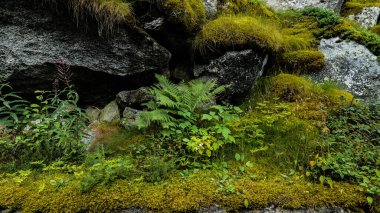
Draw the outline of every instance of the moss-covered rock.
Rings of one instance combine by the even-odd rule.
[[[276,26],[268,20],[268,23],[249,16],[220,16],[220,17],[206,24],[202,29],[195,39],[194,44],[196,48],[203,49],[216,49],[219,47],[245,46],[257,46],[262,48],[266,48],[277,51],[281,48],[283,42],[283,38],[280,32]]]
[[[285,52],[282,56],[282,60],[284,64],[285,68],[288,72],[303,73],[310,73],[317,72],[321,71],[324,65],[324,56],[321,52],[314,50],[299,50],[301,51],[297,51]]]
[[[275,17],[275,15],[274,11],[267,7],[262,1],[258,0],[221,0],[219,4],[219,10],[221,14],[243,14],[255,16],[274,17]]]
[[[205,22],[206,18],[206,13],[204,5],[202,0],[159,0],[158,3],[161,8],[163,13],[167,16],[169,21],[173,23],[178,24],[183,26],[185,30],[189,32],[201,26]]]

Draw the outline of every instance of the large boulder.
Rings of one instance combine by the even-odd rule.
[[[206,79],[215,79],[219,85],[229,85],[220,98],[224,100],[232,100],[236,101],[245,96],[250,92],[253,86],[255,80],[263,74],[264,68],[268,60],[268,55],[262,53],[258,53],[253,50],[245,50],[243,51],[234,51],[228,52],[219,58],[210,61],[209,65],[197,65],[194,70],[194,75],[201,78]]]
[[[141,30],[124,26],[120,26],[113,34],[105,38],[99,37],[96,30],[90,29],[85,33],[78,29],[68,13],[62,12],[58,17],[55,13],[56,9],[43,9],[38,1],[18,0],[0,0],[0,80],[5,81],[10,81],[16,89],[28,92],[37,89],[51,89],[51,84],[57,77],[55,70],[55,65],[59,58],[63,58],[73,74],[72,79],[81,95],[81,100],[87,104],[106,103],[113,99],[117,92],[127,89],[135,89],[142,86],[151,84],[154,79],[154,74],[167,70],[170,58],[170,53],[153,39]]]
[[[300,9],[308,7],[319,7],[333,10],[338,13],[339,13],[341,9],[344,2],[344,0],[327,0],[329,1],[321,0],[265,0],[263,1],[267,3],[267,5],[277,10],[292,9]]]
[[[380,7],[364,7],[361,12],[349,16],[349,20],[350,19],[355,21],[363,27],[367,29],[372,27],[376,25],[378,22],[380,15]]]
[[[318,49],[325,55],[325,65],[323,69],[320,73],[315,74],[314,78],[319,81],[330,80],[340,82],[350,91],[355,95],[362,98],[380,98],[380,64],[377,57],[364,46],[352,41],[343,41],[338,38],[332,38],[330,39],[322,39]]]

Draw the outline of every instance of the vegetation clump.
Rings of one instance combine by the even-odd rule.
[[[265,5],[265,3],[259,0],[221,0],[219,4],[219,10],[221,14],[227,14],[225,15],[232,14],[243,14],[253,16],[275,17],[275,12],[273,11]]]
[[[282,58],[284,65],[283,65],[285,69],[289,72],[298,73],[313,73],[321,71],[325,63],[324,56],[321,52],[314,50],[299,50],[301,51],[296,51],[286,52],[282,54]]]
[[[206,18],[206,14],[203,2],[202,0],[159,0],[158,3],[171,22],[182,25],[186,30],[186,31],[190,32],[199,27],[205,22]]]

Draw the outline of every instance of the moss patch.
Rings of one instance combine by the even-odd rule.
[[[201,26],[205,22],[206,18],[206,14],[204,6],[202,0],[159,0],[158,2],[159,6],[163,9],[164,14],[168,16],[169,21],[173,22],[173,23],[182,25],[187,31],[191,31]]]
[[[297,51],[285,52],[282,56],[282,60],[285,68],[288,72],[303,73],[310,73],[317,72],[321,71],[324,65],[324,56],[321,52],[314,50],[299,50],[301,51]]]
[[[223,0],[219,2],[219,10],[221,14],[242,14],[254,16],[275,17],[275,12],[266,6],[262,1],[258,0]]]
[[[68,179],[68,175],[58,174],[37,176],[28,179],[20,185],[9,182],[2,182],[0,189],[0,206],[6,208],[20,209],[24,212],[110,212],[134,207],[166,212],[177,211],[181,212],[197,210],[201,207],[208,207],[215,203],[219,204],[227,210],[239,210],[247,207],[253,209],[261,208],[273,205],[291,209],[308,207],[313,208],[339,206],[354,209],[365,204],[366,200],[359,187],[344,183],[336,183],[333,190],[322,185],[308,183],[300,178],[286,180],[279,178],[268,180],[260,180],[254,181],[247,177],[230,182],[236,188],[234,192],[219,191],[219,177],[212,171],[201,171],[186,178],[174,177],[167,181],[156,184],[151,184],[129,180],[120,180],[109,186],[99,186],[89,193],[81,193],[77,185],[69,183],[65,186],[59,187],[53,186],[51,180]]]

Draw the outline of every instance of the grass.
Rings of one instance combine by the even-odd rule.
[[[274,17],[275,17],[275,12],[271,9],[267,7],[265,3],[260,0],[221,0],[219,4],[219,14],[230,15],[243,14],[253,16]]]
[[[86,19],[87,16],[90,16],[94,18],[98,21],[98,30],[100,34],[103,32],[112,32],[115,27],[119,24],[126,23],[134,23],[134,18],[133,11],[131,3],[127,2],[123,0],[68,0],[66,3],[76,19],[78,24]],[[51,3],[59,0],[43,0]]]
[[[297,73],[300,74],[309,73],[313,73],[321,71],[325,63],[324,56],[322,53],[316,50],[300,50],[298,51],[293,51],[285,52],[282,56],[283,66],[287,72]]]

